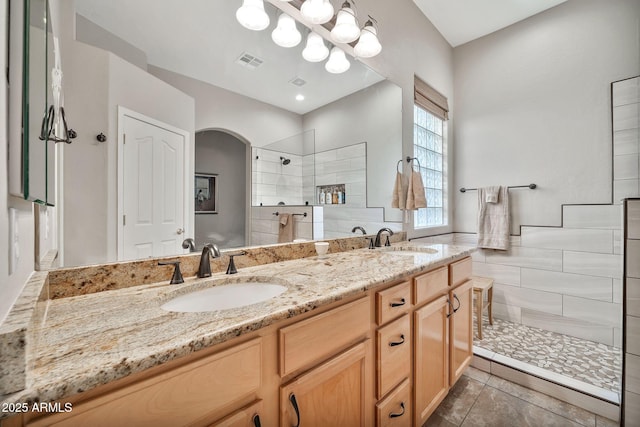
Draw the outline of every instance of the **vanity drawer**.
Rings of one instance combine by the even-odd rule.
[[[407,313],[404,316],[381,328],[377,332],[377,397],[380,398],[386,394],[395,386],[409,376],[410,370],[411,338],[410,319]]]
[[[449,268],[450,270],[450,286],[454,287],[464,282],[470,278],[472,274],[472,261],[471,257],[468,257],[450,264]]]
[[[405,379],[388,397],[376,404],[376,411],[377,427],[390,427],[411,426],[411,390],[409,380]]]
[[[308,367],[329,357],[369,333],[371,321],[370,316],[370,299],[366,297],[344,305],[321,314],[299,322],[279,330],[280,364],[280,375],[284,377],[304,367]]]
[[[427,302],[435,298],[448,292],[448,270],[446,266],[444,266],[437,269],[416,277],[414,279],[414,304],[417,305]]]
[[[256,394],[260,388],[262,377],[262,340],[258,338],[196,361],[86,401],[73,405],[73,411],[68,413],[60,413],[34,420],[26,425],[31,427],[52,425],[59,426],[111,426],[144,425],[190,425],[212,416],[217,411],[221,411]]]
[[[411,306],[410,299],[410,282],[402,282],[402,283],[376,293],[376,321],[378,325],[382,325],[392,320],[405,313],[407,313]]]

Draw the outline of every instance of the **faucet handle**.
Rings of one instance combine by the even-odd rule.
[[[247,254],[247,252],[246,251],[242,251],[237,253],[228,255],[230,259],[226,274],[235,274],[238,272],[236,266],[235,267],[234,257],[237,256],[242,256]]]
[[[168,262],[158,262],[158,265],[172,265],[174,266],[174,270],[173,275],[171,279],[170,284],[179,284],[184,283],[184,280],[180,270],[180,261],[172,261]]]

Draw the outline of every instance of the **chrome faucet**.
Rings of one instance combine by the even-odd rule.
[[[374,246],[377,247],[381,247],[382,245],[380,239],[382,232],[386,232],[391,236],[394,234],[392,230],[388,228],[384,227],[386,228],[381,228],[377,233]],[[388,236],[386,241],[385,246],[390,246],[389,240]]]
[[[365,235],[367,234],[365,230],[362,226],[356,226],[350,231],[353,233],[354,233],[359,230],[360,231],[361,231],[363,235]]]
[[[212,275],[211,270],[210,261],[210,257],[217,258],[221,256],[219,249],[216,244],[209,243],[204,246],[202,251],[197,277],[200,278],[210,277]]]

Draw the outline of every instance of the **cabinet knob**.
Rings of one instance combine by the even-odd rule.
[[[402,306],[406,304],[406,300],[403,298],[401,298],[400,302],[395,302],[390,303],[390,307],[393,307],[391,308]]]
[[[293,427],[299,427],[300,425],[300,413],[295,394],[291,393],[289,397],[289,399],[295,411],[297,419],[297,424]]]
[[[390,342],[389,345],[391,347],[400,345],[404,343],[405,342],[405,338],[404,334],[402,334],[400,335],[401,341],[394,342]]]
[[[178,228],[176,231],[177,234],[180,235],[184,233],[184,229],[182,228]]]
[[[258,414],[255,414],[252,420],[254,424],[255,427],[261,427],[261,425],[260,418]]]
[[[461,303],[456,294],[454,294],[454,299],[458,302],[458,306],[454,309],[453,310],[454,314],[455,313],[460,309],[461,305]]]

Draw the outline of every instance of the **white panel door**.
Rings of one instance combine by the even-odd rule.
[[[123,173],[123,248],[119,259],[135,259],[178,254],[182,252],[181,246],[184,229],[184,152],[185,136],[128,116],[124,116]]]

